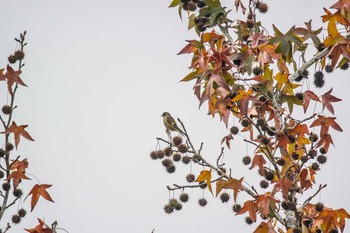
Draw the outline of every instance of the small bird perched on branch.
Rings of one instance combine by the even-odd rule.
[[[175,131],[181,133],[183,136],[184,134],[184,132],[177,126],[176,122],[172,116],[167,112],[164,112],[161,116],[163,117],[163,121],[165,128],[166,126],[166,131]]]

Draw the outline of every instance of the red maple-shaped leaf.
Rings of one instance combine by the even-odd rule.
[[[26,230],[27,232],[34,233],[53,233],[52,229],[47,226],[44,221],[38,218],[39,223],[35,228],[27,229],[23,229]]]
[[[7,181],[11,181],[12,178],[13,181],[13,186],[15,190],[21,181],[21,179],[29,179],[25,174],[24,172],[16,170],[17,171],[14,171],[9,175],[7,179],[9,180]]]
[[[11,95],[13,94],[12,87],[14,83],[15,83],[19,84],[23,86],[27,86],[22,80],[19,75],[21,74],[21,72],[20,70],[16,71],[13,70],[11,66],[7,65],[7,71],[4,76],[7,81],[8,89],[8,90]]]
[[[14,135],[15,144],[16,150],[20,141],[20,136],[21,136],[29,140],[34,141],[34,140],[25,129],[29,125],[23,125],[17,126],[15,122],[13,121],[11,126],[3,132],[1,133],[9,134],[13,133]]]
[[[321,126],[321,130],[320,133],[321,137],[325,134],[327,134],[329,129],[329,127],[331,127],[336,130],[341,132],[343,131],[341,127],[335,122],[336,117],[327,117],[320,115],[318,115],[318,119],[317,119],[310,125],[310,129],[311,127],[320,126]]]
[[[301,172],[299,177],[300,181],[300,186],[302,191],[304,191],[310,188],[315,183],[315,179],[314,175],[316,174],[315,170],[314,170],[309,167],[308,168],[304,168]]]
[[[49,194],[46,190],[47,189],[51,187],[53,185],[43,184],[36,184],[32,189],[28,195],[26,196],[32,195],[31,204],[31,210],[32,212],[37,203],[40,196],[49,201],[54,202]]]
[[[310,100],[312,100],[320,102],[320,100],[317,95],[313,92],[309,90],[308,90],[303,93],[303,106],[304,112],[305,114],[309,106]]]
[[[289,191],[293,186],[293,185],[289,179],[287,178],[285,178],[281,180],[277,180],[274,187],[272,191],[273,194],[279,191],[280,190],[282,190],[282,194],[283,198],[287,200],[288,195]]]
[[[258,209],[262,216],[267,218],[270,210],[270,208],[276,208],[275,203],[279,203],[280,201],[271,196],[271,194],[272,193],[268,192],[262,195],[258,195],[256,200],[256,204],[258,208]]]
[[[334,109],[332,105],[332,102],[338,102],[343,100],[341,99],[340,99],[332,95],[331,95],[333,88],[330,89],[330,90],[323,95],[321,97],[322,101],[322,105],[323,111],[326,107],[334,116]]]
[[[243,214],[247,212],[248,210],[249,214],[249,215],[253,222],[256,222],[256,213],[258,209],[258,207],[255,201],[249,200],[247,201],[246,201],[241,209],[237,214]]]
[[[250,168],[248,169],[252,169],[257,166],[258,166],[260,174],[265,175],[264,164],[266,164],[266,161],[262,155],[256,154],[253,159],[252,162],[252,164]]]

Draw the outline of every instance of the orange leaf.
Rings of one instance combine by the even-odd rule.
[[[21,136],[29,140],[34,141],[34,140],[25,129],[29,125],[23,125],[17,126],[15,122],[13,121],[11,126],[3,132],[2,133],[8,134],[13,133],[14,135],[15,144],[16,150],[20,141],[20,136]]]
[[[287,200],[289,190],[293,187],[293,185],[288,178],[285,178],[281,180],[277,180],[272,192],[275,193],[280,190],[282,190],[282,194],[283,198]]]
[[[16,189],[19,184],[21,181],[21,179],[29,179],[25,174],[24,172],[20,171],[16,170],[18,171],[14,171],[7,177],[8,181],[13,180],[13,185],[15,189]]]
[[[222,189],[232,189],[234,194],[233,193],[235,203],[236,201],[236,200],[238,192],[243,190],[242,183],[244,177],[243,177],[238,180],[233,178],[230,178],[232,179],[225,181],[227,180],[218,180],[216,183],[216,196],[220,193]]]
[[[257,166],[259,167],[259,170],[262,175],[265,175],[264,164],[266,164],[266,160],[264,159],[262,155],[256,154],[253,159],[252,162],[252,164],[250,168],[248,169],[251,169]]]
[[[258,227],[257,227],[253,233],[277,233],[274,229],[273,225],[271,221],[267,222],[269,223],[263,222],[261,222]]]
[[[52,185],[45,184],[41,184],[41,185],[36,184],[32,189],[28,195],[26,196],[32,195],[31,204],[31,210],[32,212],[37,203],[40,196],[41,196],[45,199],[49,201],[54,202],[49,194],[46,190],[46,189],[51,187]]]
[[[321,96],[322,102],[322,109],[324,110],[326,107],[334,116],[334,109],[332,105],[332,102],[337,102],[342,101],[342,100],[332,95],[331,95],[333,88],[330,89],[330,90],[323,95]]]
[[[16,71],[13,70],[11,66],[7,65],[7,71],[5,75],[3,76],[6,78],[8,87],[8,90],[11,95],[13,94],[12,87],[14,83],[21,84],[19,85],[26,86],[19,76],[21,73],[21,71],[20,70]]]
[[[273,208],[277,208],[272,206],[275,206],[275,203],[279,203],[280,201],[271,196],[271,194],[272,193],[268,192],[263,195],[258,195],[256,198],[256,204],[258,208],[258,209],[262,216],[267,218],[268,216],[269,210],[270,212],[270,207]]]
[[[241,209],[237,214],[243,214],[248,211],[249,211],[249,215],[253,222],[256,222],[256,213],[258,209],[258,208],[255,202],[251,200],[247,200],[249,201],[246,201]]]
[[[208,188],[211,193],[212,193],[211,180],[211,173],[212,169],[208,170],[210,171],[206,170],[201,171],[199,175],[195,181],[197,182],[201,182],[206,181],[207,183]]]
[[[53,233],[52,229],[47,226],[44,222],[44,221],[38,218],[39,224],[33,229],[34,228],[28,229],[23,229],[26,230],[27,232],[34,233]]]

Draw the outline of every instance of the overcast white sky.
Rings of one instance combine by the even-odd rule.
[[[36,142],[21,141],[18,154],[30,158],[29,172],[39,178],[41,183],[54,184],[49,190],[56,204],[40,200],[36,208],[13,232],[36,225],[36,217],[44,217],[49,224],[57,219],[59,226],[71,232],[107,232],[150,233],[155,227],[155,233],[196,232],[249,232],[253,229],[243,223],[243,216],[235,217],[231,210],[232,203],[225,205],[210,197],[209,192],[203,194],[210,201],[206,208],[199,208],[196,201],[203,195],[201,191],[191,191],[189,203],[179,212],[169,215],[164,214],[163,207],[168,199],[167,184],[184,183],[184,175],[190,171],[188,167],[178,168],[178,172],[173,175],[166,174],[160,163],[151,161],[148,155],[156,146],[156,136],[166,137],[160,116],[163,111],[168,111],[185,122],[196,146],[204,142],[204,154],[213,162],[220,151],[220,140],[227,132],[222,123],[206,115],[206,105],[202,110],[197,109],[198,103],[192,93],[192,84],[177,83],[188,71],[190,56],[175,56],[185,44],[185,39],[193,39],[195,35],[186,29],[187,21],[181,22],[175,9],[168,9],[169,1],[74,0],[47,1],[33,0],[1,1],[0,32],[0,65],[5,68],[7,56],[15,50],[13,38],[26,29],[28,44],[22,78],[29,88],[20,88],[17,98],[18,108],[13,118],[18,124],[29,124],[28,130]],[[317,198],[329,206],[350,210],[348,179],[350,159],[347,144],[350,137],[350,126],[348,109],[350,96],[349,87],[349,72],[337,72],[327,77],[324,92],[334,85],[333,94],[345,100],[335,105],[336,116],[344,132],[333,135],[336,148],[329,152],[329,161],[316,178],[317,183],[328,183],[328,187]],[[300,25],[312,18],[315,25],[321,25],[322,6],[330,6],[330,1],[292,1],[267,1],[270,5],[270,12],[262,18],[269,29],[274,22],[283,32],[295,24]],[[234,167],[233,174],[238,178],[242,176],[257,187],[256,175],[241,166],[240,160],[247,153],[245,147],[236,140],[231,151],[226,151],[225,156]],[[229,8],[234,5],[234,0],[224,2]],[[1,105],[7,101],[2,94]],[[23,205],[29,208],[29,200]],[[244,202],[244,194],[239,198]]]

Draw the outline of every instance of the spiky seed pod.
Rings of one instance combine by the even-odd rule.
[[[190,2],[190,0],[181,0],[182,3],[186,3]]]
[[[308,78],[309,73],[308,70],[304,70],[302,73],[302,75],[306,78]]]
[[[268,137],[264,136],[262,136],[260,140],[262,144],[267,145],[270,143],[270,139]]]
[[[194,2],[192,1],[187,3],[188,7],[188,10],[191,11],[196,11],[197,7],[197,4]]]
[[[151,159],[155,160],[158,159],[157,152],[156,151],[152,151],[151,153],[150,151],[150,155]]]
[[[239,131],[238,127],[234,126],[232,128],[231,126],[230,133],[233,135],[237,135]]]
[[[184,11],[188,11],[189,9],[189,5],[188,7],[189,3],[188,5],[189,2],[185,2],[187,3],[183,3],[183,9]]]
[[[246,26],[249,28],[253,28],[254,26],[254,20],[250,19],[249,18],[246,22]]]
[[[200,1],[197,2],[197,6],[198,8],[202,8],[206,6],[205,2],[200,0]]]
[[[203,189],[207,188],[207,183],[203,181],[203,182],[200,183],[199,186],[202,190]]]
[[[170,172],[170,174],[175,172],[176,168],[174,165],[172,165],[167,168],[166,169],[169,174]]]
[[[299,82],[301,82],[303,80],[304,76],[302,75],[300,75],[296,77],[294,81]]]
[[[23,51],[22,50],[19,50],[15,51],[14,55],[17,61],[18,60],[22,60],[23,59],[25,55]]]
[[[10,105],[4,105],[2,108],[2,112],[6,115],[7,115],[11,114],[12,110],[12,109]]]
[[[177,210],[178,211],[182,209],[182,204],[181,203],[177,203],[174,207],[176,211]]]
[[[316,46],[318,47],[316,47],[319,52],[323,50],[324,49],[325,49],[324,45],[325,44],[321,43]]]
[[[318,140],[318,136],[319,135],[315,134],[312,133],[309,138],[311,142],[317,142]]]
[[[258,67],[254,67],[253,70],[253,74],[256,75],[260,75],[262,72],[263,71],[261,67],[260,66]]]
[[[239,204],[234,204],[232,207],[233,212],[238,213],[241,209],[241,205]]]
[[[260,187],[264,189],[265,189],[269,186],[269,182],[265,180],[261,180],[263,181],[260,181]]]
[[[259,6],[258,7],[259,12],[264,14],[265,13],[268,11],[268,5],[265,3],[260,2]]]
[[[262,126],[266,124],[265,118],[262,117],[257,120],[257,124],[258,126]]]
[[[325,66],[325,70],[328,74],[329,73],[333,72],[333,70],[332,66],[328,64],[328,65]]]
[[[344,63],[341,67],[340,65],[340,69],[345,70],[347,70],[349,67],[349,63]]]
[[[22,196],[23,195],[23,191],[21,189],[18,188],[14,189],[13,194],[13,195],[18,198]]]
[[[286,161],[284,160],[286,159],[280,158],[277,160],[277,164],[281,166],[284,166]]]
[[[201,17],[200,19],[200,23],[204,24],[203,25],[208,22],[208,19],[204,17]]]
[[[246,224],[251,225],[253,223],[252,219],[248,216],[246,216],[245,219]]]
[[[320,151],[321,154],[326,154],[327,152],[327,150],[323,147],[321,147],[319,151]]]
[[[170,214],[174,211],[174,207],[168,204],[164,206],[164,209],[165,213]]]
[[[160,159],[164,158],[165,154],[163,150],[157,150],[156,152],[158,160],[159,159]]]
[[[319,202],[315,204],[315,210],[319,212],[323,211],[324,207],[324,204],[321,202]]]
[[[186,177],[187,182],[191,183],[195,181],[195,176],[192,174],[188,174]]]
[[[301,156],[300,160],[302,161],[300,162],[306,163],[308,160],[308,156],[304,156],[306,155],[302,156]]]
[[[241,62],[241,60],[239,59],[235,59],[237,60],[233,60],[233,64],[237,66],[240,66]]]
[[[207,204],[207,200],[204,198],[202,198],[198,200],[198,204],[202,207],[206,206]]]
[[[251,157],[247,155],[248,156],[243,157],[242,161],[244,165],[249,165],[251,162]]]
[[[288,210],[288,206],[287,202],[283,201],[281,204],[281,205],[284,210]]]
[[[334,228],[329,232],[332,233],[338,233],[339,232],[338,228]]]
[[[302,233],[302,229],[300,228],[294,228],[293,231],[293,233]]]
[[[302,222],[304,226],[305,225],[307,228],[311,227],[312,221],[309,219],[307,219]]]
[[[15,56],[14,55],[10,55],[8,58],[8,62],[11,64],[13,64],[17,62],[17,60]]]
[[[180,153],[186,153],[188,151],[188,147],[184,144],[179,144],[177,147]]]
[[[260,96],[258,100],[261,102],[265,102],[267,100],[265,96]]]
[[[200,22],[200,17],[195,17],[194,20],[195,25],[198,25]]]
[[[181,160],[181,154],[179,153],[174,153],[173,156],[173,161],[177,162]]]
[[[324,85],[325,84],[324,75],[322,72],[323,71],[317,71],[316,73],[315,71],[314,78],[314,85],[318,88],[322,88]]]
[[[14,224],[19,224],[21,220],[20,216],[16,214],[17,215],[13,215],[11,219]]]
[[[222,202],[223,203],[227,203],[229,201],[230,197],[231,196],[227,193],[222,193],[220,196],[220,198]]]
[[[13,144],[9,143],[7,143],[5,147],[6,151],[12,151],[14,148]]]
[[[197,3],[198,3],[199,0],[191,0],[192,2]]]
[[[241,122],[241,125],[244,127],[248,127],[250,125],[250,121],[249,120],[245,118],[245,120],[244,118]]]
[[[4,191],[8,191],[10,188],[10,183],[8,182],[6,182],[2,184],[2,187]]]
[[[322,230],[318,228],[315,230],[315,233],[322,233]]]
[[[327,159],[327,157],[323,155],[321,155],[317,157],[317,161],[321,164],[322,164],[326,163]]]
[[[173,198],[169,200],[168,204],[171,206],[175,207],[176,205],[177,203],[178,205],[178,200],[174,198]]]
[[[311,158],[315,158],[317,155],[317,151],[313,149],[311,149],[310,151],[309,149],[308,156],[310,156]]]
[[[292,211],[296,210],[296,204],[292,202],[288,202],[287,204],[288,206],[288,210],[292,210]]]
[[[182,157],[182,162],[185,164],[189,164],[191,160],[192,159],[188,156],[186,155]]]
[[[166,147],[164,150],[165,156],[167,156],[167,157],[171,156],[173,151],[172,151],[171,147]]]
[[[273,180],[274,178],[274,173],[271,171],[267,171],[265,174],[265,178],[269,181]]]
[[[182,193],[179,198],[180,201],[184,203],[186,203],[189,199],[189,195],[186,193]]]
[[[1,180],[4,176],[4,173],[1,169],[0,171],[0,178]]]
[[[22,208],[18,210],[18,214],[21,218],[25,217],[27,212],[26,211],[26,210]]]
[[[199,32],[203,32],[207,30],[208,27],[207,27],[203,25],[199,24],[197,27],[197,28]]]
[[[180,136],[176,136],[173,138],[173,142],[175,146],[177,146],[181,144],[182,142],[182,137]]]
[[[163,166],[167,168],[171,166],[172,165],[173,165],[172,161],[170,159],[166,158],[164,159],[163,159],[161,163],[162,163]]]
[[[222,170],[217,172],[219,176],[221,176],[225,174],[226,173],[226,169],[223,167],[219,167],[220,170]]]
[[[295,152],[293,152],[291,156],[293,158],[291,159],[298,160],[299,158],[299,154],[298,154]]]
[[[299,92],[294,95],[301,101],[303,101],[303,93]]]
[[[319,168],[319,164],[316,162],[314,162],[311,166],[312,169],[314,170],[318,170]]]

